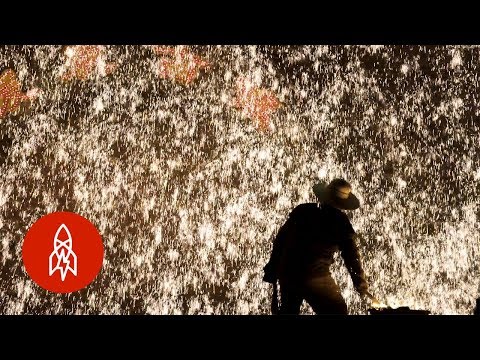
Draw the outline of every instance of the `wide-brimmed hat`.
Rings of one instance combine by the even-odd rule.
[[[351,192],[351,186],[346,180],[338,178],[331,181],[328,185],[324,182],[317,183],[313,186],[313,190],[315,194],[321,203],[325,203],[330,204],[338,208],[345,210],[354,210],[360,208],[360,202],[358,198]]]

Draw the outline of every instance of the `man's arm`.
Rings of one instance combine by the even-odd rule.
[[[289,237],[294,226],[293,211],[289,215],[289,217],[286,222],[282,225],[273,242],[273,247],[269,261],[263,269],[264,271],[263,281],[274,284],[276,283],[278,276],[277,272],[283,255],[288,237]]]
[[[352,279],[353,284],[356,290],[362,295],[369,295],[368,288],[368,284],[365,278],[365,274],[362,267],[359,251],[356,242],[357,235],[354,232],[349,234],[341,244],[340,249],[342,257]]]

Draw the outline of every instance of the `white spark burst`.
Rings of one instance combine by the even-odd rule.
[[[462,65],[463,64],[462,57],[459,51],[457,50],[458,51],[454,51],[452,57],[451,62],[450,64],[452,68],[454,68]]]

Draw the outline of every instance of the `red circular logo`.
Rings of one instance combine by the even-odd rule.
[[[37,284],[47,290],[58,293],[69,293],[82,289],[91,283],[98,274],[102,266],[104,250],[100,234],[92,223],[80,215],[70,212],[55,212],[42,217],[31,226],[25,237],[22,249],[22,255],[26,271]]]

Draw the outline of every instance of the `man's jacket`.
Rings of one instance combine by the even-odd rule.
[[[339,250],[355,287],[361,293],[366,292],[368,287],[362,268],[358,248],[355,242],[355,232],[346,214],[340,210],[329,205],[313,203],[306,203],[297,206],[290,214],[288,220],[280,229],[274,240],[270,259],[264,268],[264,281],[275,284],[277,280],[301,281],[313,277],[330,275],[330,267],[334,260],[334,253]]]

